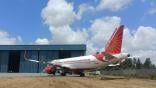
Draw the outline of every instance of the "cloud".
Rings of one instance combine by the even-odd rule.
[[[126,8],[131,1],[132,0],[101,0],[99,4],[98,4],[96,8],[98,9],[96,10],[107,10],[114,11],[118,11],[124,8]]]
[[[94,20],[93,21],[89,29],[88,29],[90,36],[87,40],[87,47],[88,51],[87,49],[87,54],[92,54],[98,51],[104,51],[104,48],[106,43],[110,37],[117,26],[120,25],[121,20],[120,17],[115,16],[109,17],[110,16],[106,17],[98,18]]]
[[[156,29],[151,27],[149,27],[139,26],[133,34],[131,30],[130,32],[130,29],[125,29],[124,34],[124,47],[126,51],[128,51],[132,49],[136,51],[137,50],[145,50],[143,51],[150,50],[156,50],[156,34],[155,36],[156,32]]]
[[[156,64],[155,56],[156,52],[156,34],[155,36],[156,32],[156,28],[151,27],[139,26],[136,30],[135,28],[135,32],[132,32],[130,29],[126,28],[124,32],[123,48],[123,52],[128,52],[132,54],[134,56],[138,56],[143,60],[145,60],[146,57],[150,57],[155,64]]]
[[[156,14],[156,7],[153,7],[149,9],[148,14],[152,15],[155,14]]]
[[[11,45],[20,44],[22,42],[22,38],[19,36],[15,37],[11,37],[7,32],[3,31],[0,30],[0,38],[1,40],[0,45]]]
[[[140,26],[137,30],[134,36],[134,38],[132,42],[134,47],[137,49],[148,50],[156,50],[156,46],[155,48],[156,44],[156,34],[155,36],[156,32],[156,29],[151,27],[148,27]]]
[[[60,5],[68,5],[72,6],[71,4],[65,1],[66,0],[60,0],[65,4],[56,3],[51,3],[51,0],[47,3],[49,4],[43,9],[42,14],[47,14],[43,16],[43,18],[45,22],[49,27],[50,33],[51,31],[52,38],[49,43],[52,44],[86,44],[88,49],[87,54],[95,53],[101,46],[103,47],[105,42],[106,42],[108,35],[109,37],[111,33],[111,29],[113,31],[118,24],[119,26],[120,20],[120,18],[115,16],[111,17],[107,17],[96,19],[92,24],[90,28],[86,29],[73,29],[70,25],[72,21],[65,23],[64,22],[67,18],[62,18],[59,22],[55,20],[55,15],[50,13],[56,10],[52,9],[49,9],[57,6],[59,6],[56,4],[59,4],[60,7],[64,7]],[[79,17],[81,18],[81,17],[85,11],[89,10],[93,10],[93,8],[86,4],[81,4],[83,5],[80,5],[78,13]],[[48,20],[56,21],[57,25],[52,23]],[[70,13],[76,13],[72,10],[74,9],[70,9]],[[65,10],[64,13],[69,13],[69,11],[67,10]],[[63,15],[60,11],[59,15]],[[49,10],[46,11],[44,10],[48,8]],[[73,20],[74,20],[74,18],[70,18]],[[64,24],[62,24],[62,20]],[[60,8],[57,9],[60,10]],[[72,8],[74,7],[70,7]],[[53,0],[52,1],[54,2]],[[45,19],[46,18],[48,19]]]
[[[92,42],[95,48],[96,47],[99,51],[99,48],[103,48],[108,40],[115,29],[115,27],[116,27],[120,24],[121,20],[120,18],[116,16],[111,16],[113,17],[106,17],[95,19],[92,24],[89,30],[90,30],[90,32],[92,36],[90,39],[90,42]]]
[[[82,4],[79,6],[79,10],[77,14],[77,19],[80,20],[81,19],[83,14],[88,11],[94,11],[96,9],[92,6],[87,4]]]
[[[48,39],[44,38],[37,38],[35,42],[35,44],[49,44],[49,43]]]
[[[44,18],[44,20],[46,24],[51,26],[52,25],[53,27],[57,27],[66,25],[71,24],[74,20],[76,16],[75,12],[73,10],[73,5],[70,3],[68,3],[64,0],[49,0],[49,1],[46,7],[42,10],[42,15],[41,13],[43,20]]]
[[[58,27],[57,28],[51,27],[50,30],[53,36],[51,43],[60,44],[60,43],[67,44],[84,44],[86,41],[87,35],[88,37],[86,30],[85,29],[83,30],[77,30],[75,31],[68,25],[64,26]]]
[[[70,24],[74,21],[75,18],[76,20],[76,15],[73,9],[73,5],[70,3],[69,3],[65,0],[50,0],[47,5],[42,11],[42,16],[45,22],[49,27],[49,29],[52,35],[52,41],[51,39],[50,43],[55,44],[63,43],[64,44],[70,44],[72,43],[77,44],[77,43],[81,44],[86,42],[87,35],[85,31],[86,30],[75,30],[75,31],[71,28]],[[83,15],[82,14],[84,11],[85,10],[81,10],[79,13],[79,15]]]

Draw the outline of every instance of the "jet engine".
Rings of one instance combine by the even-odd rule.
[[[52,74],[54,71],[54,67],[52,65],[48,64],[45,68],[44,71],[45,73]]]

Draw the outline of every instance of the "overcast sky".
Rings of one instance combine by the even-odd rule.
[[[125,25],[123,45],[122,51],[131,53],[135,56],[146,57],[151,57],[153,62],[156,63],[156,57],[155,59],[156,51],[156,1],[154,0],[0,0],[0,40],[1,38],[0,45],[13,44],[87,44],[87,54],[91,54],[97,52],[95,51],[100,51],[104,50],[105,45],[115,28],[121,24]]]

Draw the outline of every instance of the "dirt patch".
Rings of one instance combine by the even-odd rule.
[[[104,80],[96,79],[81,77],[7,77],[5,78],[0,78],[0,88],[156,88],[156,80],[136,79],[124,79],[108,80]]]

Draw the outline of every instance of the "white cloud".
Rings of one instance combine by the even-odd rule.
[[[19,35],[16,39],[16,37],[11,37],[8,33],[4,31],[0,31],[0,45],[11,45],[20,44],[22,41],[22,39]]]
[[[137,49],[148,50],[156,50],[156,46],[155,48],[156,44],[156,29],[151,27],[148,27],[140,26],[137,30],[134,36],[134,38],[132,42],[134,47]]]
[[[124,30],[123,36],[123,40],[122,51],[124,52],[128,52],[133,51],[132,48],[133,50],[132,43],[133,38],[134,40],[132,33],[130,29],[126,28]]]
[[[93,44],[95,46],[100,47],[104,47],[104,46],[108,40],[115,29],[115,27],[116,27],[120,24],[121,20],[120,18],[116,16],[111,16],[113,17],[107,17],[96,19],[95,19],[90,28],[91,34],[92,36],[90,40]]]
[[[123,44],[123,50],[124,52],[128,52],[135,56],[139,56],[142,60],[145,60],[146,57],[150,57],[152,59],[153,63],[155,63],[156,64],[155,56],[156,52],[156,34],[155,36],[156,32],[156,28],[148,27],[140,26],[135,30],[136,31],[132,33],[132,31],[130,29],[126,28],[124,32],[124,36],[123,39],[124,37]]]
[[[74,31],[70,26],[70,25],[74,20],[75,18],[76,20],[76,15],[74,11],[73,10],[73,6],[70,2],[69,4],[66,0],[49,0],[48,4],[47,5],[43,10],[42,12],[42,16],[45,22],[49,27],[49,29],[52,35],[52,41],[51,39],[50,43],[57,44],[61,43],[66,44],[70,44],[72,43],[77,44],[77,43],[81,44],[86,42],[87,35],[85,31],[86,30],[76,30]],[[79,15],[83,15],[81,14],[85,11],[83,10],[82,12],[82,9],[79,13]]]
[[[37,40],[36,38],[35,44],[49,44],[49,43],[48,39],[44,38],[38,38]]]
[[[126,8],[131,1],[132,0],[101,0],[99,4],[97,6],[97,10],[107,10],[114,11],[118,11],[124,8]]]
[[[124,39],[123,43],[124,47],[124,51],[134,51],[138,50],[136,51],[143,50],[145,51],[150,50],[156,50],[156,34],[155,36],[156,32],[156,29],[151,27],[149,27],[139,26],[133,34],[132,33],[130,30],[131,29],[125,29],[124,34]]]
[[[42,11],[42,17],[44,20],[46,24],[51,26],[52,24],[52,26],[57,27],[67,25],[72,23],[76,16],[75,12],[73,10],[73,5],[70,3],[68,3],[64,0],[49,0],[49,1],[47,5]]]
[[[83,30],[75,30],[77,31],[72,30],[70,26],[68,25],[64,26],[58,27],[57,28],[51,27],[50,30],[53,36],[51,43],[59,44],[59,43],[63,44],[61,43],[66,44],[84,44],[86,41],[87,35],[88,37],[86,30],[85,29]]]
[[[90,41],[87,41],[86,45],[87,49],[86,52],[87,56],[89,54],[94,54],[100,50],[96,49],[98,48],[93,45],[94,43]]]
[[[77,19],[80,20],[81,19],[83,14],[88,11],[93,11],[95,8],[93,6],[86,4],[82,4],[79,6],[79,10],[77,14]]]
[[[155,14],[156,14],[156,7],[153,7],[149,9],[148,13],[152,15]]]
[[[49,29],[52,35],[52,40],[48,40],[50,41],[43,39],[46,41],[48,41],[48,43],[53,44],[74,44],[72,43],[76,44],[78,43],[80,44],[85,43],[87,35],[88,34],[84,34],[86,33],[80,30],[74,31],[70,26],[70,25],[74,20],[76,17],[76,15],[74,11],[73,10],[73,6],[70,2],[69,4],[66,0],[49,0],[48,4],[47,5],[42,11],[42,16],[45,22],[49,27]],[[37,42],[39,42],[42,40],[40,39],[41,40]]]

